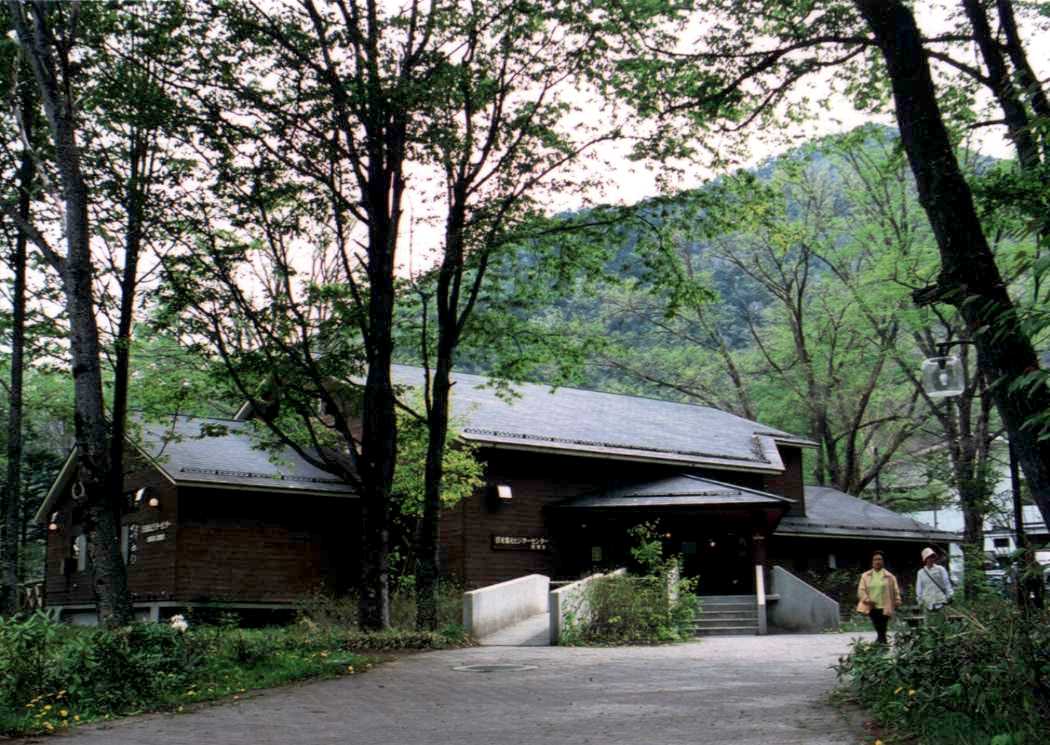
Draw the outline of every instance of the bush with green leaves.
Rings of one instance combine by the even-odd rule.
[[[1026,618],[1009,603],[994,599],[932,617],[926,625],[899,631],[890,650],[862,641],[854,642],[850,654],[842,659],[837,669],[840,678],[860,703],[871,710],[878,721],[904,737],[911,737],[929,745],[1035,745],[1043,742],[1050,729],[1050,613],[1041,610]]]
[[[444,648],[469,643],[461,625],[448,623],[440,632],[390,631],[375,634],[333,625],[322,626],[306,619],[293,626],[256,629],[238,629],[229,622],[215,625],[193,624],[184,633],[164,624],[137,624],[117,629],[87,628],[58,624],[41,613],[27,618],[0,620],[0,734],[25,734],[58,730],[79,722],[154,709],[178,709],[182,706],[299,680],[350,674],[367,669],[372,663],[362,652]]]
[[[37,613],[24,620],[0,617],[0,706],[9,707],[24,703],[44,687],[48,678],[52,645],[60,630],[42,613]]]
[[[300,601],[297,608],[299,617],[321,627],[346,628],[358,628],[358,601],[355,595],[337,597],[319,592]],[[402,631],[415,630],[416,611],[415,594],[411,576],[400,578],[390,595],[390,622],[393,629]],[[463,588],[460,583],[450,580],[442,580],[438,586],[437,616],[439,629],[462,623]]]

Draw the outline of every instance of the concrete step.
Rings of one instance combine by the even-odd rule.
[[[744,623],[755,623],[757,618],[757,614],[753,613],[747,614],[702,614],[695,616],[694,623],[717,624],[727,624],[743,622]]]
[[[758,635],[758,626],[756,624],[751,626],[738,625],[728,626],[707,627],[700,629],[694,629],[694,636],[700,637],[705,636],[751,635]]]
[[[753,604],[757,603],[755,595],[701,595],[700,600],[704,603],[749,603]]]
[[[700,609],[700,613],[731,612],[738,612],[757,613],[757,605],[753,604],[711,604],[701,603]]]
[[[694,622],[692,626],[695,630],[699,630],[712,628],[735,627],[757,627],[757,619],[752,617],[745,619],[726,619],[698,620]]]

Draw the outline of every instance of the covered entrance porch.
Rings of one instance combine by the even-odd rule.
[[[684,576],[697,579],[698,595],[753,595],[755,591],[755,566],[766,566],[766,542],[794,500],[773,494],[688,474],[657,481],[631,484],[570,500],[554,507],[551,523],[564,575],[568,577],[625,566],[638,566],[630,550],[639,543],[628,532],[637,525],[649,524],[663,546],[663,557],[680,556]]]

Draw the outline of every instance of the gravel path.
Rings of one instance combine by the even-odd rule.
[[[572,743],[651,745],[705,744],[852,745],[866,741],[857,715],[844,713],[826,701],[836,679],[831,668],[857,633],[752,637],[715,637],[684,645],[601,649],[542,647],[464,649],[407,656],[362,675],[275,690],[234,702],[176,715],[148,715],[105,725],[85,726],[52,742],[115,745],[532,745]],[[515,664],[535,667],[519,672],[461,672],[453,668],[474,664]]]

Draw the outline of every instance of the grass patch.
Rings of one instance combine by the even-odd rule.
[[[370,635],[351,628],[320,625],[308,619],[285,628],[241,629],[225,626],[194,626],[183,632],[162,624],[138,624],[117,630],[93,629],[57,624],[40,613],[25,619],[0,620],[0,734],[23,735],[58,731],[85,722],[159,710],[180,711],[191,704],[243,696],[251,691],[299,681],[358,674],[378,664],[377,654],[398,650],[443,648],[468,643],[460,627],[450,626],[437,633],[390,631]]]

